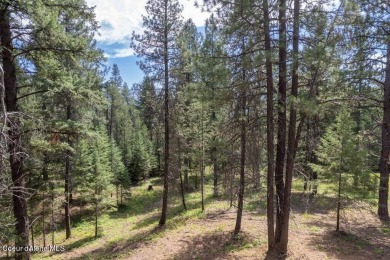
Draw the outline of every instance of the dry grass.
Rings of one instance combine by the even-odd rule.
[[[280,256],[267,254],[267,244],[264,194],[251,194],[246,200],[241,233],[237,237],[232,234],[235,224],[236,210],[223,200],[213,200],[212,195],[212,186],[206,186],[206,212],[200,211],[200,195],[196,192],[187,194],[188,211],[183,211],[176,190],[172,190],[168,220],[165,228],[158,228],[160,208],[161,188],[157,180],[152,180],[155,190],[146,192],[148,183],[132,189],[132,194],[125,207],[120,209],[112,208],[102,213],[99,222],[101,233],[97,239],[93,238],[93,220],[87,216],[73,226],[71,239],[65,240],[63,229],[56,233],[56,243],[65,246],[65,253],[54,253],[34,254],[32,259],[175,259],[276,259]],[[320,194],[315,197],[295,191],[292,198],[292,211],[290,225],[288,259],[387,259],[390,254],[390,225],[378,220],[372,204],[353,199],[344,200],[341,224],[343,233],[335,233],[335,199],[328,193]],[[39,237],[35,239],[38,244],[43,240]]]

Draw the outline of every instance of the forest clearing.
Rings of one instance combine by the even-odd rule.
[[[390,0],[133,0],[0,0],[0,257],[19,260],[44,259],[390,259],[389,199],[390,139]]]
[[[31,259],[235,259],[277,259],[278,255],[267,255],[266,204],[266,195],[263,191],[247,198],[243,216],[243,229],[238,237],[233,234],[236,214],[235,205],[231,206],[228,198],[215,200],[212,195],[211,175],[207,174],[205,189],[205,212],[201,211],[200,193],[192,192],[187,195],[188,210],[184,212],[178,188],[172,191],[170,209],[167,222],[164,228],[158,228],[162,189],[161,181],[156,177],[138,186],[132,187],[130,192],[125,195],[124,205],[117,209],[115,197],[106,205],[106,209],[101,211],[99,218],[99,238],[94,238],[94,225],[93,208],[83,208],[79,219],[79,208],[75,208],[74,217],[73,236],[69,239],[65,240],[65,231],[62,227],[55,233],[55,243],[65,245],[65,252],[34,253]],[[336,218],[336,188],[331,185],[320,185],[316,197],[312,196],[310,192],[303,192],[303,180],[296,180],[293,189],[291,239],[287,259],[387,259],[390,252],[390,225],[377,220],[375,209],[375,197],[356,198],[356,194],[346,194],[343,204],[341,224],[342,234],[335,232]],[[42,236],[38,232],[34,243],[43,245]],[[148,185],[153,185],[153,190],[147,191]],[[80,198],[75,197],[75,206]]]

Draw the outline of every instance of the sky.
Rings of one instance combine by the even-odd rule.
[[[133,30],[137,33],[142,33],[142,15],[146,14],[145,9],[146,0],[116,0],[112,1],[104,0],[86,0],[88,6],[95,6],[96,19],[100,26],[99,33],[96,37],[98,48],[103,50],[107,59],[107,65],[111,67],[114,63],[118,65],[123,79],[131,87],[133,83],[137,83],[141,81],[143,77],[143,73],[136,64],[137,58],[134,54],[133,50],[129,47],[131,37]],[[185,20],[191,18],[198,27],[203,27],[206,19],[210,15],[206,12],[202,12],[201,9],[194,6],[194,0],[178,0],[183,6],[183,11],[182,15]],[[203,1],[199,0],[199,4]]]

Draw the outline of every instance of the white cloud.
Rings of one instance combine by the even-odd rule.
[[[194,0],[179,0],[179,1],[183,6],[183,12],[182,14],[185,20],[191,18],[197,27],[206,25],[205,24],[206,19],[210,16],[210,13],[204,12],[202,12],[200,7],[196,7],[194,6],[195,2]],[[198,0],[199,5],[204,0]]]
[[[107,47],[103,54],[104,57],[107,58],[120,58],[132,56],[134,55],[134,51],[130,48],[116,49],[107,49]]]
[[[133,30],[138,31],[142,23],[142,19],[141,14],[144,13],[144,5],[147,0],[118,0],[114,1],[100,0],[88,0],[86,1],[89,6],[96,6],[95,9],[96,19],[98,20],[101,27],[99,31],[100,35],[96,36],[96,40],[109,44],[117,42],[122,42],[129,39]]]
[[[128,45],[130,44],[130,38],[133,31],[140,33],[142,30],[142,14],[145,14],[145,5],[148,0],[117,0],[113,1],[101,0],[85,0],[89,6],[95,6],[96,19],[98,20],[101,27],[99,31],[100,35],[95,36],[97,41],[106,44],[120,43]],[[191,18],[197,26],[203,26],[205,21],[209,14],[205,12],[201,12],[200,8],[196,8],[194,5],[194,0],[178,0],[184,6],[183,15],[184,19],[188,19]],[[132,55],[134,54],[128,47],[118,50],[118,49],[110,51],[114,53],[109,55],[111,57],[124,57]]]
[[[126,48],[124,49],[115,49],[113,50],[113,54],[110,56],[113,58],[119,58],[126,57],[134,55],[134,51],[130,48]]]

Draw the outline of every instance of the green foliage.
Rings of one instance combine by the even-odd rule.
[[[109,150],[110,170],[114,177],[113,180],[113,184],[116,185],[121,185],[124,187],[129,187],[130,185],[130,180],[129,176],[126,171],[124,163],[123,164],[122,154],[115,142],[111,137],[111,139],[109,145],[110,146]]]
[[[78,144],[75,165],[76,178],[79,188],[93,191],[95,193],[100,194],[103,190],[108,189],[114,178],[120,169],[121,165],[113,165],[112,162],[117,163],[118,158],[112,157],[110,144],[106,135],[102,130],[93,133],[93,138],[81,140]]]
[[[312,165],[312,169],[322,174],[327,174],[329,178],[336,173],[348,171],[352,168],[353,159],[353,155],[355,151],[354,143],[353,124],[349,114],[346,110],[342,110],[336,118],[336,122],[327,128],[325,135],[321,138],[321,144],[316,152],[320,162],[324,165]]]
[[[115,185],[121,184],[126,187],[130,186],[130,181],[137,182],[151,173],[155,167],[155,157],[152,143],[149,139],[148,130],[153,131],[153,118],[146,116],[155,110],[149,102],[149,91],[153,95],[153,89],[148,89],[149,84],[147,80],[144,85],[146,89],[144,91],[148,98],[147,100],[142,99],[138,110],[127,86],[123,82],[118,67],[114,64],[110,80],[105,84],[106,88],[106,95],[108,99],[109,107],[107,110],[107,125],[108,133],[111,137],[111,141],[112,153],[110,158],[115,166],[112,170],[116,177],[114,181]]]
[[[150,140],[148,140],[145,134],[145,128],[143,128],[143,131],[136,132],[133,136],[132,145],[132,151],[131,156],[127,164],[128,171],[132,181],[137,182],[148,177],[155,165],[153,151]]]
[[[321,143],[316,152],[319,162],[318,164],[309,164],[312,169],[324,178],[336,180],[339,173],[341,173],[346,176],[352,176],[353,181],[352,185],[355,189],[359,189],[359,184],[364,186],[361,190],[373,188],[373,183],[367,165],[367,153],[360,139],[359,141],[360,136],[354,132],[355,126],[349,113],[346,109],[342,109],[338,114],[334,123],[329,126],[321,139]]]
[[[174,56],[176,45],[175,39],[182,26],[182,19],[181,14],[183,7],[177,0],[169,0],[165,1],[155,0],[148,0],[146,4],[146,9],[147,15],[143,16],[143,25],[144,31],[142,35],[137,34],[133,31],[131,46],[135,51],[137,55],[144,57],[144,60],[137,62],[145,74],[153,78],[153,80],[161,81],[164,79],[165,67],[165,47],[167,44],[167,58],[171,61]]]

